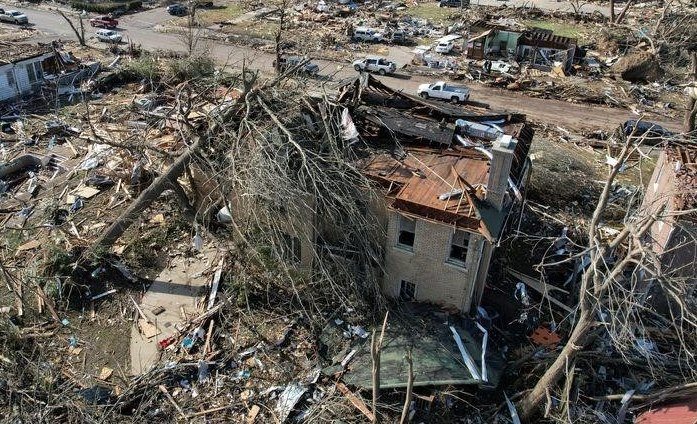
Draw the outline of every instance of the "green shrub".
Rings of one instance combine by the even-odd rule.
[[[203,56],[171,60],[169,64],[168,77],[173,81],[180,82],[200,79],[212,76],[215,70],[215,65],[213,60],[209,57]]]
[[[77,10],[84,10],[89,12],[102,13],[104,14],[113,12],[119,9],[123,9],[129,11],[138,9],[142,7],[142,0],[134,0],[136,1],[118,2],[92,3],[77,1],[71,2],[71,7]]]
[[[130,61],[123,69],[130,74],[137,80],[145,79],[154,80],[158,79],[160,75],[159,64],[150,56],[144,56],[138,59]]]

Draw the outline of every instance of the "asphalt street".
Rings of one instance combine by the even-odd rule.
[[[529,97],[523,94],[473,83],[470,87],[472,91],[471,99],[489,104],[493,109],[514,111],[527,114],[530,119],[571,129],[611,129],[628,119],[634,119],[638,117],[628,110]],[[149,50],[157,49],[179,51],[185,51],[185,45],[180,35],[155,31],[155,27],[171,18],[162,7],[120,17],[118,31],[122,32],[124,40],[132,41]],[[208,48],[219,65],[225,65],[235,68],[239,67],[244,63],[247,67],[264,71],[272,71],[273,55],[247,47],[205,39],[201,48]],[[74,34],[69,26],[56,10],[17,8],[0,3],[0,7],[19,10],[28,15],[31,28],[37,32],[30,38],[34,41],[49,41],[57,39],[74,39]],[[321,74],[335,78],[343,78],[356,75],[349,63],[343,63],[317,60]],[[419,84],[432,81],[428,78],[403,76],[399,78],[387,77],[381,78],[386,84],[396,89],[414,94]],[[648,113],[645,118],[659,123],[667,128],[678,129],[680,125],[679,120],[667,119]],[[97,46],[103,45],[92,38],[90,44]],[[93,34],[93,28],[87,27],[86,33]]]

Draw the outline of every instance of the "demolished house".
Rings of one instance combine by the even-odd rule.
[[[52,68],[55,57],[53,51],[50,47],[27,44],[5,44],[0,46],[0,54],[3,58],[0,67],[0,101],[10,101],[22,96],[33,93],[38,91],[43,83],[46,70]]]
[[[697,248],[695,237],[697,230],[697,222],[694,210],[697,205],[697,149],[686,146],[667,147],[660,153],[657,163],[646,190],[641,208],[643,213],[656,215],[656,219],[648,233],[648,239],[653,251],[657,254],[666,273],[674,273],[682,277],[694,278],[697,273],[697,266],[694,261]]]
[[[556,35],[550,30],[535,28],[533,30],[524,32],[518,40],[517,44],[516,55],[519,61],[529,61],[533,68],[547,71],[556,66],[561,66],[565,72],[570,70],[579,51],[576,39],[562,36]]]
[[[82,80],[93,76],[99,70],[99,64],[95,62],[80,64],[78,60],[69,53],[62,50],[56,45],[38,44],[2,44],[0,48],[0,53],[4,59],[0,63],[0,103],[9,103],[20,98],[40,93],[44,87],[59,95],[70,94]]]
[[[521,198],[530,170],[528,155],[534,133],[522,115],[496,113],[474,108],[451,107],[427,102],[390,89],[371,77],[346,86],[340,96],[340,101],[354,104],[353,118],[362,138],[370,145],[381,147],[365,153],[359,164],[364,173],[383,188],[384,209],[376,211],[386,229],[383,290],[389,296],[407,301],[425,301],[447,306],[466,312],[479,304],[494,248],[502,233],[512,206]]]
[[[479,60],[487,58],[506,57],[513,55],[518,44],[518,40],[522,33],[521,31],[501,24],[478,20],[470,26],[470,33],[475,35],[468,40],[466,54],[467,58]]]

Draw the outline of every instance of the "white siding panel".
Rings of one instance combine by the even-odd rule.
[[[13,98],[17,95],[16,86],[8,81],[7,72],[11,72],[13,68],[12,64],[0,67],[0,101],[2,101]]]

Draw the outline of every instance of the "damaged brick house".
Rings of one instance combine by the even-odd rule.
[[[364,206],[377,218],[376,226],[386,237],[378,240],[379,263],[363,264],[354,263],[349,250],[356,247],[334,245],[332,233],[342,231],[335,222],[325,223],[321,210],[316,210],[316,200],[305,198],[290,202],[280,198],[276,223],[283,229],[273,236],[282,257],[299,271],[311,273],[318,265],[317,258],[328,253],[355,269],[355,275],[376,274],[386,296],[407,301],[429,302],[468,312],[480,303],[494,249],[504,230],[511,210],[521,198],[531,169],[528,154],[534,133],[523,115],[491,112],[487,110],[429,102],[393,90],[371,77],[366,75],[341,87],[337,99],[345,108],[345,114],[357,137],[350,144],[356,156],[355,166],[379,188],[378,199]],[[230,199],[235,221],[244,222],[253,209],[241,198]]]
[[[392,90],[372,78],[366,78],[360,91],[355,84],[339,96],[345,100],[359,92],[358,107],[353,108],[353,118],[362,137],[369,144],[395,143],[391,147],[374,150],[360,161],[363,172],[384,189],[384,209],[376,211],[381,218],[387,234],[384,249],[383,291],[389,296],[405,300],[425,301],[456,308],[466,313],[479,304],[495,246],[504,228],[513,204],[521,198],[530,170],[528,155],[534,133],[522,115],[500,114],[425,102]]]

